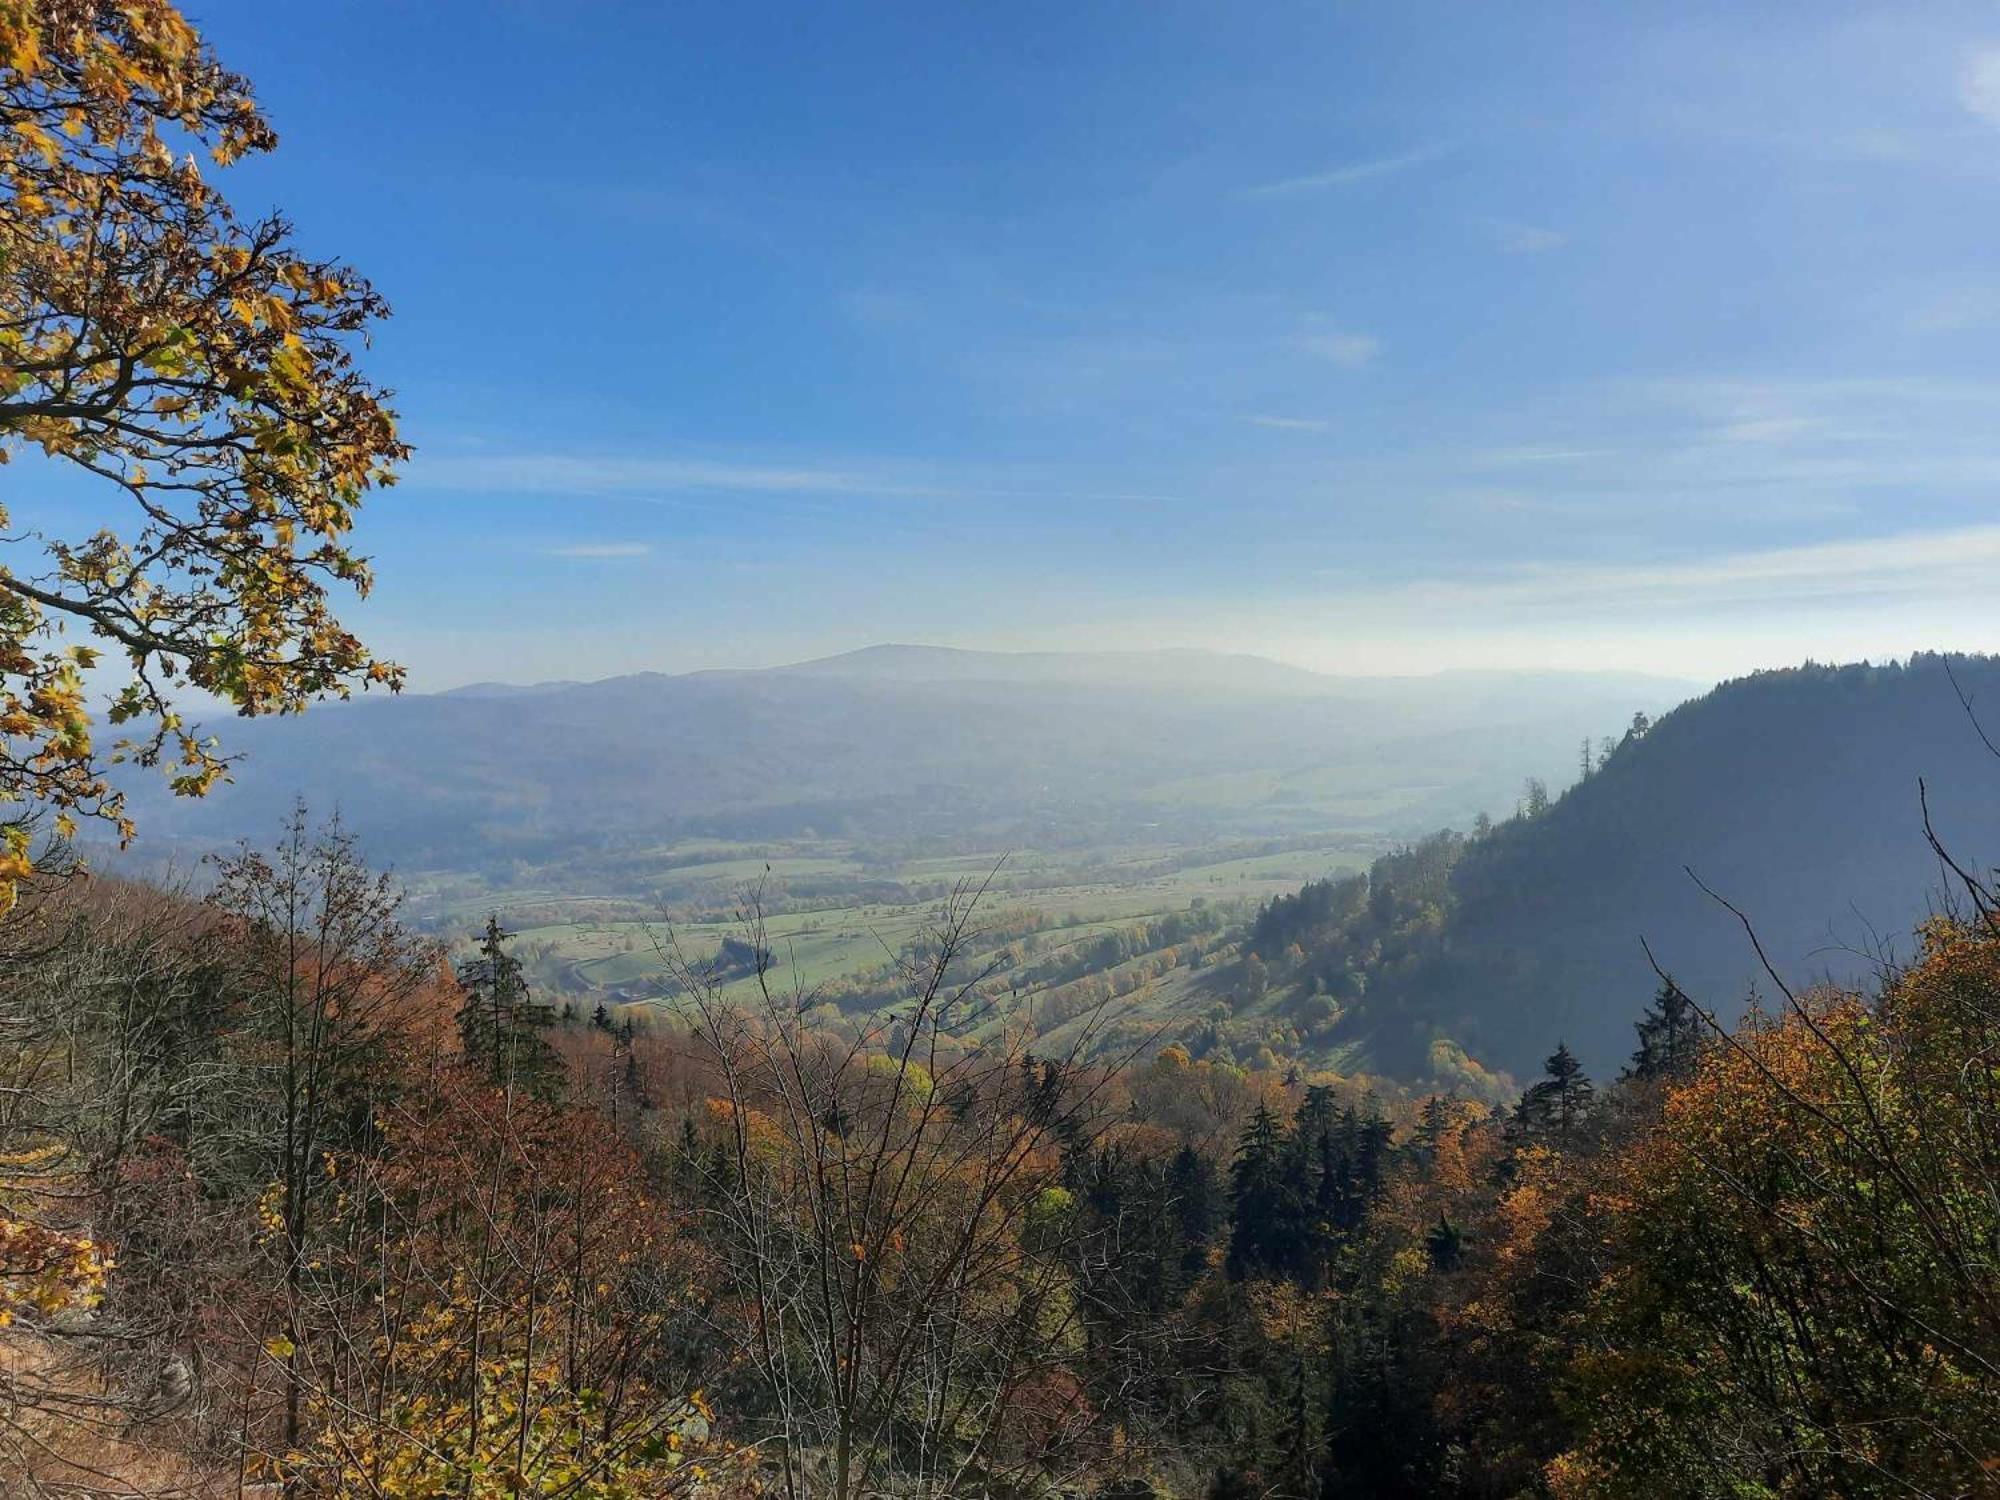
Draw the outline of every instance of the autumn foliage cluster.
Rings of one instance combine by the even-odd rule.
[[[435,951],[401,927],[392,890],[365,870],[338,831],[315,835],[297,822],[272,854],[246,853],[222,866],[214,895],[199,905],[131,887],[39,890],[8,926],[17,943],[1,976],[6,1110],[0,1121],[0,1279],[12,1356],[0,1376],[0,1471],[72,1487],[135,1430],[210,1484],[275,1480],[297,1494],[667,1494],[696,1482],[709,1413],[676,1354],[703,1261],[683,1240],[684,1215],[651,1197],[637,1153],[569,1092],[536,1091],[458,1047],[453,1014],[468,998]]]
[[[398,920],[395,896],[340,835],[298,821],[271,852],[239,854],[200,904],[129,886],[40,884],[7,924],[0,1092],[0,1464],[54,1486],[129,1468],[121,1453],[174,1454],[178,1484],[278,1481],[297,1494],[861,1495],[1701,1496],[1986,1495],[2000,1482],[1995,1186],[2000,1170],[2000,939],[1979,920],[1933,923],[1917,961],[1869,994],[1802,993],[1726,1032],[1669,983],[1641,1018],[1631,1067],[1600,1086],[1561,1047],[1513,1108],[1370,1094],[1336,1076],[1247,1072],[1166,1046],[1142,1062],[990,1029],[980,982],[950,962],[976,906],[949,902],[904,1004],[832,1035],[764,957],[751,984],[688,967],[681,1011],[561,1016],[528,995],[501,928],[455,974]]]

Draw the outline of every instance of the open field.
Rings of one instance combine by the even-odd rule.
[[[1309,847],[1247,851],[1239,844],[1197,850],[1163,844],[1084,852],[967,853],[888,862],[843,845],[732,847],[711,842],[660,850],[658,916],[647,916],[629,901],[574,896],[531,886],[501,898],[498,914],[518,932],[518,948],[539,986],[554,994],[628,1001],[659,996],[669,989],[670,951],[699,966],[713,959],[726,938],[744,938],[750,906],[761,903],[765,935],[782,984],[812,990],[880,974],[921,935],[954,889],[985,886],[975,921],[977,951],[1002,962],[996,979],[1027,999],[1037,986],[1029,975],[1075,968],[1067,955],[1102,934],[1132,930],[1163,916],[1208,908],[1212,921],[1242,919],[1264,900],[1335,871],[1362,868],[1375,850],[1358,840],[1340,839]],[[447,930],[466,934],[486,913],[476,900],[460,899],[442,914]]]

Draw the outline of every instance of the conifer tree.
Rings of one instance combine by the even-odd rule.
[[[1560,1142],[1567,1142],[1588,1113],[1595,1091],[1576,1056],[1562,1043],[1557,1050],[1545,1062],[1545,1077],[1530,1087],[1523,1095],[1514,1112],[1514,1124],[1524,1136],[1550,1135]]]
[[[639,1066],[636,1053],[628,1039],[622,1046],[623,1060],[623,1087],[627,1096],[639,1110],[651,1110],[654,1106],[654,1102],[645,1084],[644,1075]]]
[[[1318,1287],[1343,1222],[1340,1205],[1348,1192],[1345,1170],[1349,1154],[1344,1147],[1330,1089],[1323,1086],[1311,1087],[1294,1120],[1286,1154],[1286,1208],[1294,1220],[1285,1270],[1303,1286]]]
[[[1336,1118],[1332,1089],[1324,1085],[1315,1085],[1308,1088],[1293,1122],[1293,1135],[1305,1150],[1316,1155],[1325,1149]]]
[[[1379,1099],[1372,1092],[1364,1099],[1365,1111],[1359,1121],[1355,1145],[1358,1180],[1368,1200],[1372,1202],[1382,1187],[1393,1143],[1393,1127],[1382,1112]]]
[[[500,928],[496,915],[490,917],[475,957],[460,966],[457,977],[466,998],[456,1016],[467,1063],[484,1070],[494,1084],[551,1100],[561,1092],[564,1076],[563,1059],[541,1033],[556,1020],[553,1007],[533,1001],[520,961],[507,951],[506,945],[513,935]]]
[[[1287,1258],[1281,1247],[1286,1216],[1283,1152],[1284,1142],[1276,1118],[1267,1105],[1260,1103],[1242,1136],[1232,1171],[1232,1217],[1227,1269],[1233,1280],[1281,1268]]]
[[[1217,1186],[1214,1170],[1207,1159],[1191,1146],[1183,1144],[1168,1166],[1166,1186],[1171,1207],[1178,1221],[1181,1256],[1180,1270],[1183,1285],[1193,1281],[1206,1265],[1208,1246],[1215,1232],[1217,1216]]]
[[[1525,781],[1518,815],[1530,820],[1538,818],[1546,814],[1550,806],[1550,799],[1546,783],[1541,778],[1531,777]]]
[[[1639,1042],[1626,1076],[1643,1081],[1684,1078],[1691,1072],[1702,1045],[1703,1022],[1694,1004],[1671,979],[1665,979],[1645,1014],[1634,1024]]]
[[[1450,1271],[1458,1265],[1463,1255],[1464,1234],[1460,1227],[1453,1223],[1444,1212],[1440,1211],[1438,1222],[1426,1235],[1425,1248],[1433,1268],[1441,1272]]]
[[[1346,1235],[1357,1228],[1365,1212],[1366,1189],[1358,1177],[1360,1124],[1356,1111],[1350,1106],[1341,1113],[1338,1121],[1326,1138],[1318,1187],[1318,1209],[1330,1232]]]
[[[1452,1121],[1451,1101],[1447,1096],[1434,1094],[1425,1099],[1409,1148],[1418,1159],[1427,1167],[1435,1162],[1438,1150],[1450,1129]]]

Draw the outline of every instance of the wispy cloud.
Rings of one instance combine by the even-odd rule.
[[[1727,422],[1713,429],[1711,435],[1722,442],[1736,443],[1784,445],[1823,433],[1827,425],[1819,418],[1797,415],[1774,415]]]
[[[1770,378],[1726,376],[1722,377],[1667,378],[1642,382],[1642,387],[1666,399],[1690,403],[1719,402],[1735,405],[1747,402],[1826,403],[1849,401],[1878,405],[1889,403],[1936,407],[1959,405],[1986,406],[2000,400],[2000,382],[1912,376],[1890,376]]]
[[[1329,424],[1322,420],[1263,414],[1252,414],[1243,419],[1251,424],[1275,430],[1305,432],[1325,432]]]
[[[471,454],[429,458],[412,465],[407,487],[506,495],[616,496],[651,502],[672,495],[711,493],[711,502],[685,502],[693,509],[733,509],[743,502],[720,498],[731,493],[784,496],[791,507],[839,513],[837,498],[915,500],[1037,499],[1041,500],[1178,502],[1157,492],[1074,486],[1060,473],[1037,472],[1016,483],[1009,470],[946,470],[887,460],[855,468],[784,467],[755,464],[578,454]],[[599,555],[580,551],[563,555]]]
[[[1990,525],[1879,536],[1735,553],[1675,563],[1598,566],[1538,566],[1519,569],[1509,577],[1467,588],[1484,603],[1538,608],[1589,605],[1604,600],[1672,602],[1688,610],[1736,604],[1774,604],[1846,594],[1932,596],[1942,593],[1984,593],[2000,556],[2000,526]]]
[[[1669,562],[1520,564],[1471,575],[1422,577],[1343,594],[1338,608],[1379,619],[1490,620],[1502,615],[1586,619],[1659,610],[1692,620],[1706,611],[1778,609],[1833,600],[1987,599],[1993,569],[2000,564],[2000,525],[1986,525],[1719,553]]]
[[[1252,198],[1271,198],[1301,195],[1393,175],[1436,160],[1450,153],[1455,147],[1449,143],[1440,143],[1392,156],[1352,162],[1323,171],[1258,184],[1243,190],[1241,196]]]
[[[1509,220],[1489,219],[1487,224],[1499,249],[1508,254],[1537,254],[1561,248],[1567,243],[1567,236],[1553,229]]]
[[[651,555],[653,549],[650,544],[638,542],[602,543],[564,545],[545,549],[545,555],[565,559],[592,560],[630,559]]]
[[[1381,343],[1377,338],[1363,333],[1334,330],[1301,335],[1294,341],[1299,350],[1347,368],[1360,368],[1372,362],[1381,351]]]
[[[1726,448],[1812,452],[1839,467],[1818,477],[1910,483],[1924,477],[1943,478],[1942,464],[1959,464],[1959,482],[1972,478],[1962,464],[1977,455],[1986,474],[1999,454],[1975,414],[2000,401],[2000,383],[1915,377],[1734,379],[1665,380],[1644,383],[1654,396],[1688,411],[1700,423],[1699,440]]]
[[[2000,47],[1986,47],[1974,51],[1966,60],[1961,71],[1959,97],[1965,108],[1991,123],[2000,126]]]
[[[780,493],[837,493],[884,492],[898,487],[850,470],[690,460],[526,453],[465,455],[421,460],[412,466],[409,482],[456,490],[478,490],[517,494],[604,494],[640,491],[726,491]]]
[[[1550,445],[1526,445],[1486,450],[1474,455],[1475,465],[1508,467],[1527,465],[1572,463],[1601,456],[1604,450],[1593,448],[1566,447]]]

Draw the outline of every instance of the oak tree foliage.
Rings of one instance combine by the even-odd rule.
[[[356,352],[387,306],[351,267],[300,251],[283,216],[241,220],[206,175],[278,143],[246,80],[226,70],[169,0],[5,0],[0,5],[0,461],[27,483],[33,509],[0,507],[6,552],[0,563],[0,798],[107,818],[129,836],[122,798],[104,777],[108,761],[169,762],[175,792],[201,796],[225,772],[226,756],[175,710],[177,684],[217,697],[245,716],[290,712],[360,684],[400,685],[402,669],[376,659],[334,614],[337,591],[367,592],[371,573],[349,538],[361,503],[407,453],[383,392],[356,365]],[[102,656],[117,664],[110,720],[131,729],[114,748],[98,745],[85,681]],[[102,521],[60,530],[47,497],[66,497],[81,474]],[[0,874],[7,896],[29,863],[25,835],[15,838]]]

